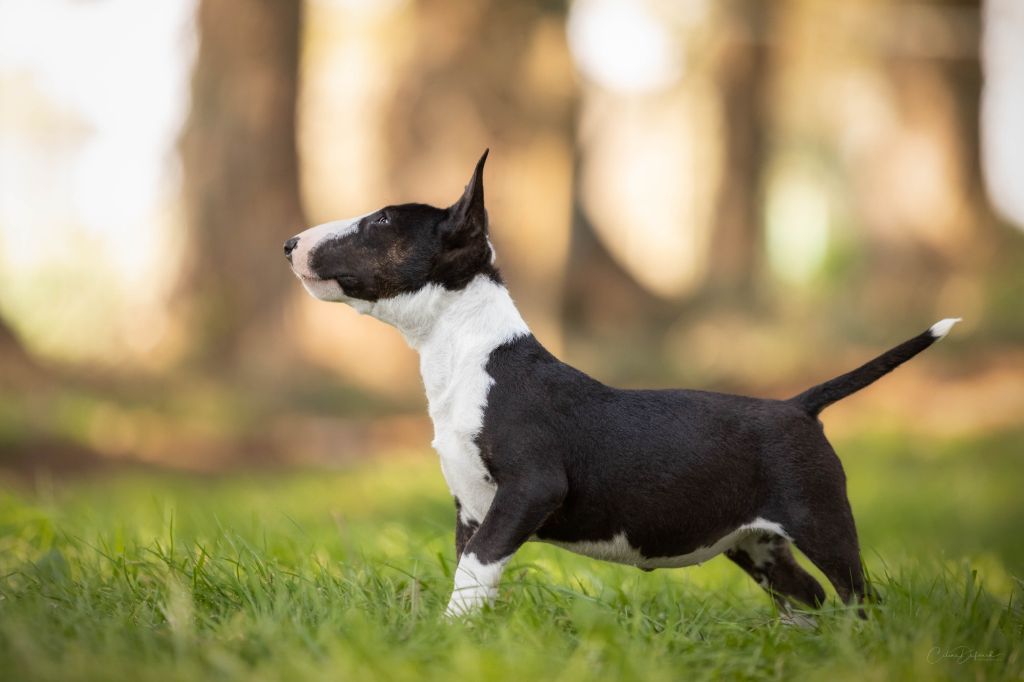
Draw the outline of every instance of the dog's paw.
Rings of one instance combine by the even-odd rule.
[[[817,621],[812,615],[794,611],[780,613],[780,622],[786,625],[803,629],[815,629],[817,626]]]
[[[490,590],[477,586],[459,589],[454,591],[445,612],[445,617],[450,620],[457,620],[479,611],[485,606],[491,604],[496,596],[496,590]]]

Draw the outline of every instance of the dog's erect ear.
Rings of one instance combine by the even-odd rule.
[[[452,290],[466,285],[472,278],[486,269],[494,257],[487,236],[487,216],[484,204],[483,169],[489,150],[485,150],[477,165],[462,197],[447,209],[447,218],[440,223],[442,249],[434,265],[433,274],[436,280]]]
[[[484,202],[483,169],[490,149],[486,149],[477,164],[470,180],[466,186],[462,197],[448,209],[450,216],[445,230],[448,235],[464,240],[487,233],[487,217]]]

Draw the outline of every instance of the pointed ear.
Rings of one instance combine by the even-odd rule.
[[[478,162],[461,198],[448,209],[450,216],[447,232],[453,236],[458,235],[463,238],[470,238],[477,235],[487,234],[487,218],[484,200],[483,172],[489,149],[486,149]]]

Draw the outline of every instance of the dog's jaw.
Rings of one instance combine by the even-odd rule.
[[[334,302],[350,302],[338,282],[334,280],[328,280],[297,274],[298,278],[307,292],[315,298],[323,301]]]

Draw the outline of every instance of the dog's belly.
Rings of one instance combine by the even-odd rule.
[[[742,525],[707,545],[699,547],[688,553],[671,556],[645,556],[638,548],[631,545],[625,532],[620,532],[607,540],[567,541],[536,537],[532,539],[560,547],[575,553],[593,558],[647,569],[684,567],[702,563],[732,548],[743,538],[751,533],[764,532],[788,537],[780,525],[758,517],[752,522]]]

